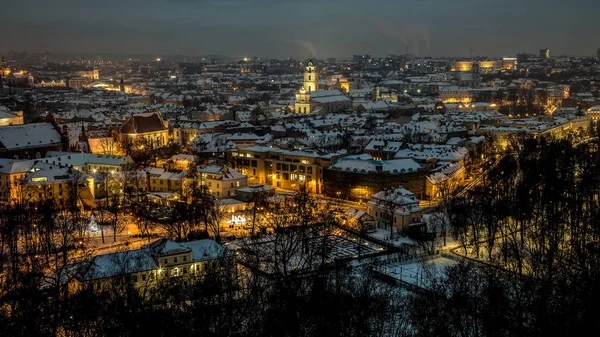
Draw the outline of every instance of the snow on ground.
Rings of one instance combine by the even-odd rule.
[[[422,288],[430,288],[433,280],[440,277],[445,277],[444,271],[446,267],[451,266],[458,263],[456,261],[443,257],[436,257],[435,259],[409,263],[404,263],[400,262],[386,265],[381,267],[380,272],[387,276],[410,284]]]
[[[390,241],[390,229],[375,228],[373,232],[367,234],[367,236],[383,241],[389,242],[392,246],[399,247],[405,245],[413,245],[416,243],[408,237],[403,237],[397,234],[396,228],[394,231],[394,238]]]

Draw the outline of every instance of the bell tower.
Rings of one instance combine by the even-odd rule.
[[[318,89],[318,74],[313,59],[309,60],[306,66],[304,74],[304,89],[308,92],[317,91]]]

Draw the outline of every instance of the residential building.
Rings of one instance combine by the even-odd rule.
[[[458,187],[463,185],[465,178],[465,169],[463,165],[459,163],[445,163],[445,164],[429,172],[432,172],[426,176],[426,197],[430,200],[438,200],[449,197]]]
[[[382,190],[396,188],[403,186],[413,191],[418,195],[425,197],[425,176],[429,172],[412,158],[379,161],[366,154],[357,156],[350,156],[337,159],[335,163],[324,170],[323,179],[323,193],[327,196],[358,201],[368,201],[372,195]]]
[[[183,179],[186,175],[186,173],[181,171],[171,171],[160,168],[150,167],[143,170],[146,174],[146,190],[150,192],[169,192],[181,194],[182,190]]]
[[[210,194],[217,198],[228,198],[236,196],[236,190],[240,188],[244,188],[248,186],[248,177],[237,170],[226,166],[220,166],[210,165],[203,168],[199,168],[198,171],[200,175],[200,184],[207,187]]]
[[[19,192],[21,199],[28,202],[38,202],[52,200],[58,204],[64,204],[73,200],[88,210],[96,208],[95,200],[95,186],[93,177],[85,174],[72,168],[62,167],[41,162],[37,162],[32,169],[21,181],[22,186]]]
[[[35,160],[24,160],[4,159],[0,159],[0,200],[6,202],[20,200],[23,196],[22,181],[25,177],[32,169],[35,164]]]
[[[96,290],[109,289],[116,282],[126,279],[132,282],[134,286],[141,288],[152,287],[159,280],[171,277],[183,277],[188,276],[201,277],[207,272],[207,268],[213,268],[210,263],[216,261],[227,263],[235,263],[235,254],[217,242],[209,239],[178,243],[165,239],[160,239],[138,249],[95,256],[70,268],[68,272],[68,289],[72,292],[76,292],[86,288]]]
[[[315,193],[322,193],[323,178],[322,177],[324,168],[332,164],[333,160],[342,155],[338,154],[319,154],[316,152],[293,151],[267,147],[250,147],[228,152],[228,158],[231,165],[243,174],[248,175],[248,184],[263,184],[270,185],[277,188],[288,190],[299,191],[302,186],[306,186],[308,191]]]
[[[41,161],[50,164],[57,165],[63,167],[71,167],[87,174],[104,173],[117,173],[131,169],[135,164],[130,156],[121,156],[99,155],[88,153],[67,152],[55,151],[49,151]]]
[[[586,115],[590,117],[593,121],[598,121],[600,118],[600,105],[596,106],[594,106],[590,108],[586,111]]]
[[[381,191],[373,195],[367,203],[367,213],[373,217],[379,228],[390,229],[390,225],[394,227],[398,233],[407,233],[410,225],[420,224],[422,221],[422,211],[419,205],[420,202],[413,193],[403,188]]]

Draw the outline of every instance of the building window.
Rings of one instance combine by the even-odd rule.
[[[174,263],[177,263],[178,262],[178,258],[176,257],[174,257],[173,260]]]
[[[164,262],[165,265],[168,264],[168,259],[166,258],[165,257]]]
[[[240,182],[238,180],[236,183],[237,188],[238,187],[240,186]]]
[[[186,262],[187,261],[187,257],[185,254],[183,257],[183,262]]]

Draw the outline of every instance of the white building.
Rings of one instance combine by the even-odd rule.
[[[419,201],[413,193],[403,188],[381,191],[373,195],[367,204],[367,213],[375,219],[378,227],[388,229],[391,224],[399,232],[407,232],[409,225],[422,222],[421,208],[419,206]]]

